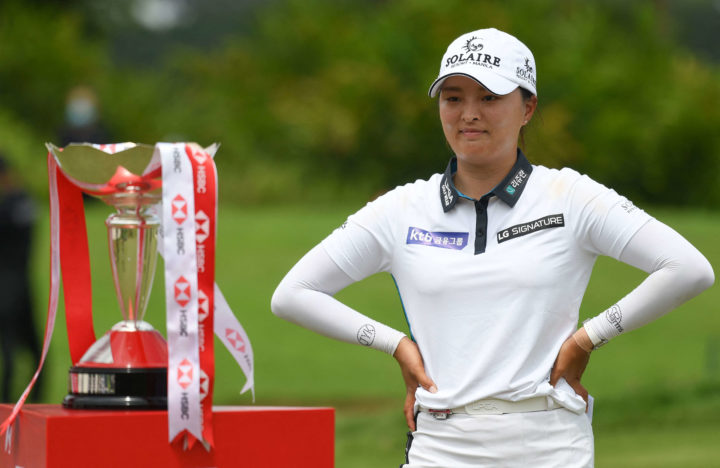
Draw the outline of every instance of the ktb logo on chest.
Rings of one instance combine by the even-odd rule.
[[[413,244],[437,247],[456,250],[461,250],[467,245],[468,241],[469,233],[465,232],[431,232],[420,228],[409,226],[406,244]]]

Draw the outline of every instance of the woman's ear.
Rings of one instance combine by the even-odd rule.
[[[538,101],[537,96],[533,95],[527,99],[523,102],[525,110],[524,114],[524,118],[523,125],[527,124],[531,119],[537,107]]]

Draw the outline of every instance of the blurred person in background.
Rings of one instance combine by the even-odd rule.
[[[594,438],[591,426],[592,400],[580,381],[593,351],[615,337],[649,323],[708,288],[715,279],[710,263],[687,240],[616,192],[567,167],[559,170],[531,164],[518,146],[524,128],[531,120],[538,104],[535,60],[530,50],[515,37],[495,29],[481,29],[460,36],[449,45],[428,95],[438,98],[439,121],[453,154],[444,172],[394,189],[366,205],[303,257],[278,285],[270,306],[276,315],[332,338],[378,349],[396,358],[407,388],[404,411],[409,429],[405,466],[410,467],[591,467],[594,463]],[[344,305],[332,296],[347,286],[378,272],[389,272],[396,282],[410,331],[410,337]],[[645,271],[649,276],[624,298],[607,298],[608,308],[578,327],[579,310],[596,258],[603,254]]]
[[[65,116],[64,123],[58,135],[60,147],[71,143],[95,143],[100,144],[109,143],[107,132],[100,117],[99,101],[94,90],[87,86],[80,85],[71,89],[68,93],[66,99]]]
[[[34,203],[30,196],[20,187],[5,158],[0,153],[0,349],[2,353],[3,370],[2,375],[2,402],[16,401],[18,395],[12,394],[12,381],[16,371],[16,362],[19,351],[26,350],[30,352],[36,364],[40,361],[41,348],[35,327],[30,279],[30,260],[33,228],[36,216]],[[34,387],[31,397],[37,401],[41,396],[42,376]]]

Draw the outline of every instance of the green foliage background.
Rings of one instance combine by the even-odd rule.
[[[40,142],[56,139],[67,91],[76,84],[92,85],[100,97],[102,117],[114,141],[194,140],[204,144],[222,142],[218,165],[223,177],[222,193],[224,202],[250,203],[284,201],[357,200],[441,170],[450,154],[438,125],[436,103],[425,95],[447,44],[460,33],[491,25],[519,36],[533,51],[537,61],[540,110],[528,134],[526,152],[534,163],[574,167],[639,202],[716,207],[720,199],[720,74],[717,64],[680,43],[676,9],[710,2],[606,1],[522,1],[402,0],[369,2],[314,0],[278,0],[261,3],[245,12],[241,29],[227,32],[213,47],[181,40],[172,43],[151,63],[118,59],[117,31],[104,26],[115,2],[70,2],[74,9],[49,2],[6,1],[0,5],[0,145],[22,170],[22,175],[40,195],[46,185],[40,175],[44,151]],[[183,30],[185,37],[213,25],[196,24]],[[147,35],[149,44],[163,40],[161,32]],[[126,36],[140,35],[127,24]]]

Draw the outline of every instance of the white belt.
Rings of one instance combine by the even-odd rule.
[[[475,401],[460,407],[449,409],[434,409],[425,407],[420,404],[419,411],[429,413],[436,419],[445,419],[452,414],[491,415],[496,415],[514,413],[544,411],[559,408],[551,398],[544,396],[540,396],[518,401],[513,401],[494,399],[490,398]]]

